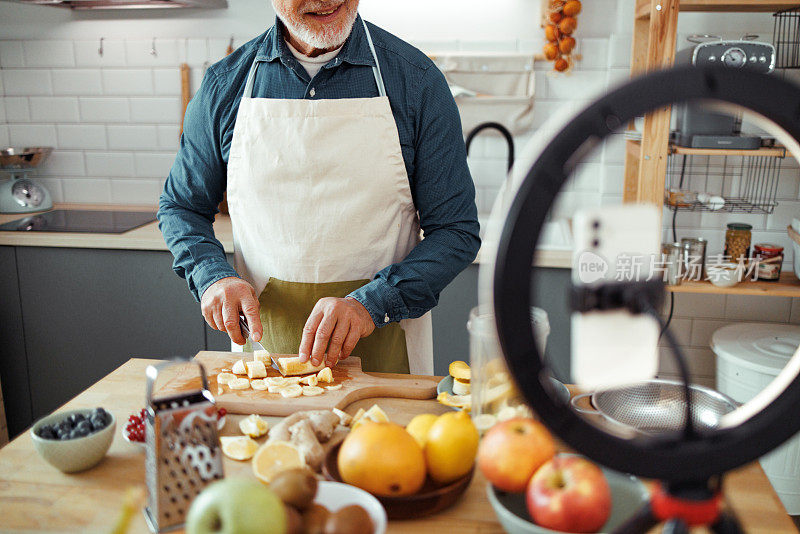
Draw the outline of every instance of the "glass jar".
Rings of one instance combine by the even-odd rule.
[[[777,281],[780,277],[781,270],[783,259],[783,247],[773,244],[764,243],[754,244],[754,257],[757,261],[756,268],[757,279],[767,281]]]
[[[749,252],[752,234],[751,235],[752,226],[744,223],[728,223],[725,238],[725,246],[724,255],[728,257],[730,262],[737,263],[741,261],[746,261],[749,257]]]

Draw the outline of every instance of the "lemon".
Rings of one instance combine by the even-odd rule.
[[[355,418],[351,430],[356,430],[359,426],[368,422],[373,422],[386,423],[390,422],[388,415],[375,403],[370,409],[365,412],[359,417]]]
[[[269,427],[267,422],[260,418],[258,414],[253,414],[239,421],[239,427],[242,433],[252,438],[258,438],[264,435],[268,432]]]
[[[276,474],[294,468],[306,466],[302,454],[293,444],[283,441],[273,441],[262,445],[253,456],[252,463],[253,472],[258,479],[268,484]]]
[[[479,442],[479,434],[469,415],[466,411],[444,413],[434,422],[427,434],[427,441],[424,449],[429,476],[438,483],[446,483],[451,482],[465,475],[471,470],[475,460]]]
[[[250,459],[258,449],[258,443],[249,437],[245,436],[224,436],[220,438],[221,449],[224,454],[231,459],[241,461]]]
[[[406,431],[411,434],[421,447],[424,448],[427,441],[428,432],[439,416],[432,414],[421,414],[416,416],[410,421],[406,427]]]

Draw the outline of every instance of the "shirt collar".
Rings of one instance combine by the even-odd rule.
[[[336,59],[356,65],[375,66],[375,62],[369,46],[361,17],[358,14],[350,34]],[[267,32],[259,55],[268,62],[280,58],[285,63],[288,59],[293,57],[283,38],[283,27],[277,16],[274,26]]]

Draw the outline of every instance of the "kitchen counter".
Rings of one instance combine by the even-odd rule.
[[[121,234],[48,232],[32,232],[0,231],[0,246],[20,246],[109,249],[164,251],[168,250],[156,222],[148,224]],[[570,251],[558,250],[540,250],[537,256],[536,267],[547,267],[566,268],[570,267],[571,255]],[[132,211],[157,211],[157,206],[135,206],[92,204],[62,204],[54,205],[54,209],[109,210]],[[233,253],[233,237],[230,216],[218,214],[214,224],[215,234],[222,244],[226,253]],[[23,218],[29,214],[0,214],[0,224]],[[480,264],[480,253],[474,262]]]
[[[39,457],[33,448],[29,433],[24,433],[0,451],[0,513],[3,531],[56,531],[107,532],[115,520],[128,487],[144,487],[144,455],[141,446],[126,443],[119,433],[129,414],[139,410],[143,403],[145,380],[144,369],[155,360],[132,359],[66,404],[64,409],[103,406],[114,414],[117,420],[117,433],[108,455],[98,466],[86,472],[70,475],[62,474]],[[759,465],[755,462],[732,473],[726,479],[727,499],[739,516],[747,533],[777,534],[798,532],[786,514]],[[388,533],[458,532],[463,533],[498,533],[502,530],[485,496],[485,479],[477,472],[466,493],[454,507],[433,516],[419,520],[390,522]],[[417,413],[443,413],[449,409],[432,400],[424,401],[400,399],[369,399],[349,405],[347,411],[352,413],[377,401],[394,422],[405,424]],[[224,458],[226,476],[252,476],[249,462],[237,462]],[[230,414],[222,435],[238,434],[238,417]],[[136,514],[130,532],[148,533],[142,514]]]

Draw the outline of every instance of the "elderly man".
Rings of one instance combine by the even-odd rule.
[[[273,353],[300,354],[302,360],[331,365],[353,353],[361,357],[365,370],[431,373],[433,368],[430,309],[436,305],[440,291],[475,258],[480,243],[474,187],[467,167],[458,111],[443,76],[422,52],[357,16],[358,0],[272,0],[277,16],[274,26],[210,68],[187,110],[179,153],[164,187],[158,216],[164,237],[175,258],[174,270],[188,282],[210,327],[227,332],[234,344],[246,343],[237,321],[242,313],[254,337]],[[234,268],[229,265],[211,226],[226,189],[234,236]]]

